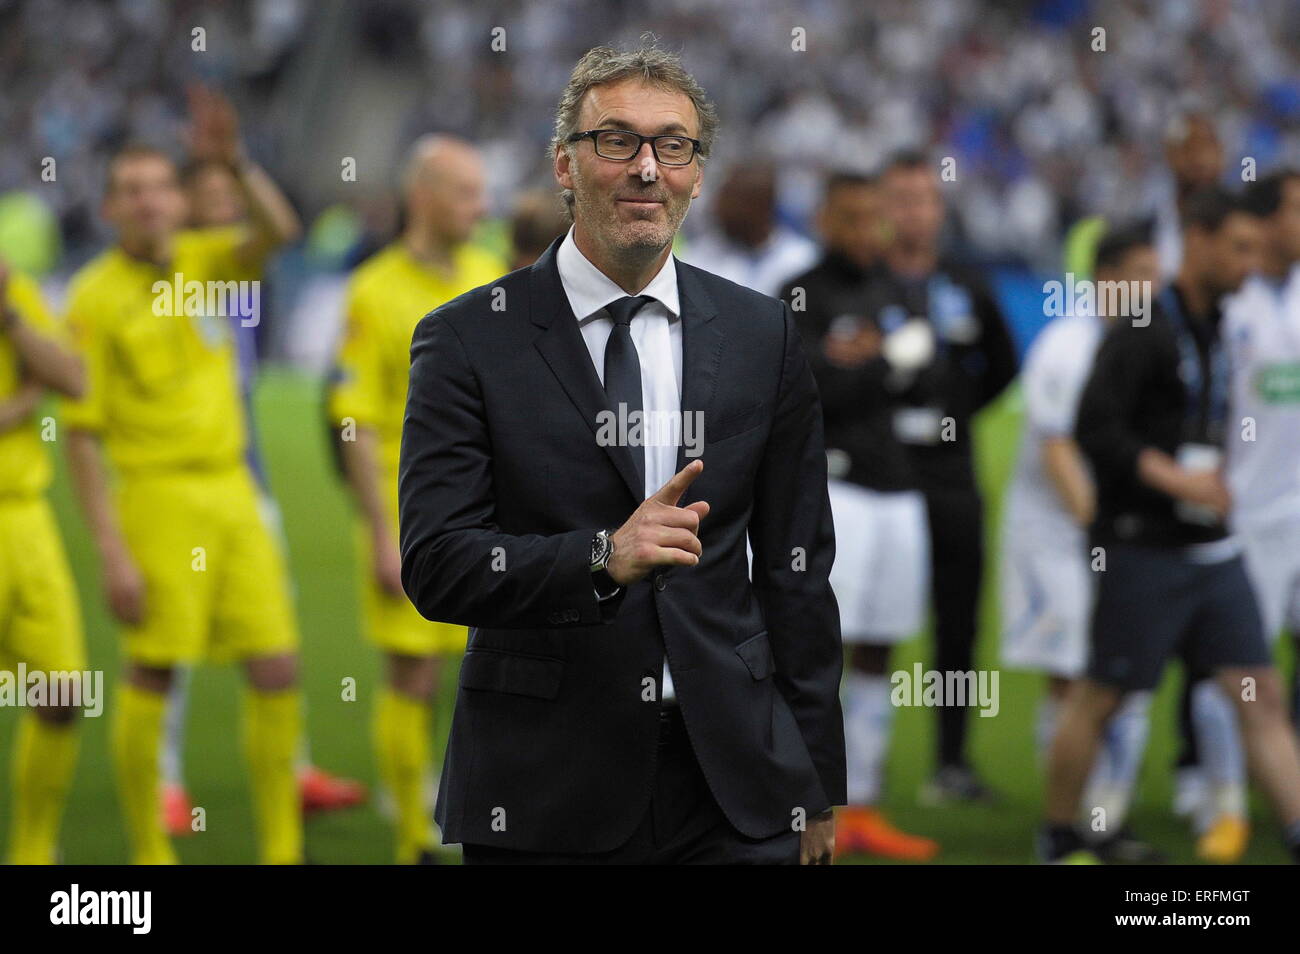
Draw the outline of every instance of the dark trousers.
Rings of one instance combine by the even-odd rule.
[[[464,864],[799,864],[800,834],[792,830],[764,839],[750,839],[737,832],[728,822],[715,801],[695,757],[677,706],[668,706],[661,710],[657,769],[648,810],[629,841],[613,851],[596,854],[567,854],[529,852],[482,845],[464,844]]]
[[[935,644],[935,669],[944,673],[972,671],[974,647],[978,628],[978,605],[983,571],[984,553],[982,500],[975,488],[925,489],[930,541]],[[938,709],[938,759],[941,766],[964,765],[968,714],[965,706],[945,706]]]

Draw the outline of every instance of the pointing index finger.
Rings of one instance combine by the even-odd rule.
[[[671,506],[676,506],[685,492],[702,471],[703,467],[703,460],[698,458],[693,460],[666,482],[660,490],[655,493],[654,498]]]

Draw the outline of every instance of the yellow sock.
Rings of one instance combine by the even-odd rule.
[[[387,687],[382,691],[374,715],[374,741],[380,776],[395,802],[397,817],[397,863],[413,864],[421,853],[431,847],[430,824],[425,803],[424,784],[430,761],[430,706]]]
[[[295,759],[302,733],[301,693],[295,688],[276,692],[247,691],[245,695],[245,742],[252,780],[254,813],[257,825],[260,855],[263,864],[301,864],[303,860],[303,837],[301,805],[295,769]]]
[[[17,731],[12,767],[13,810],[10,833],[10,864],[54,864],[56,860],[60,822],[75,769],[79,738],[75,722],[57,725],[38,718],[31,711],[22,715]]]
[[[163,826],[160,801],[158,759],[162,737],[166,695],[143,690],[125,683],[119,688],[111,740],[116,769],[120,803],[124,813],[133,864],[177,864],[177,859]]]

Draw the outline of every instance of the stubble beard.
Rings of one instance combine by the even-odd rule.
[[[626,262],[639,262],[653,259],[671,244],[687,213],[690,203],[689,197],[677,197],[669,193],[663,206],[663,219],[636,216],[631,221],[621,218],[616,201],[605,194],[590,194],[579,180],[574,182],[574,216],[593,226],[589,231],[611,254]]]

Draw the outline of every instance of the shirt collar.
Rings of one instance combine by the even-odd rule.
[[[574,314],[581,324],[613,302],[628,294],[597,268],[576,246],[572,226],[556,253],[556,263],[562,285]],[[680,315],[680,302],[675,257],[670,254],[658,272],[638,294],[652,297],[665,306],[672,318]]]

